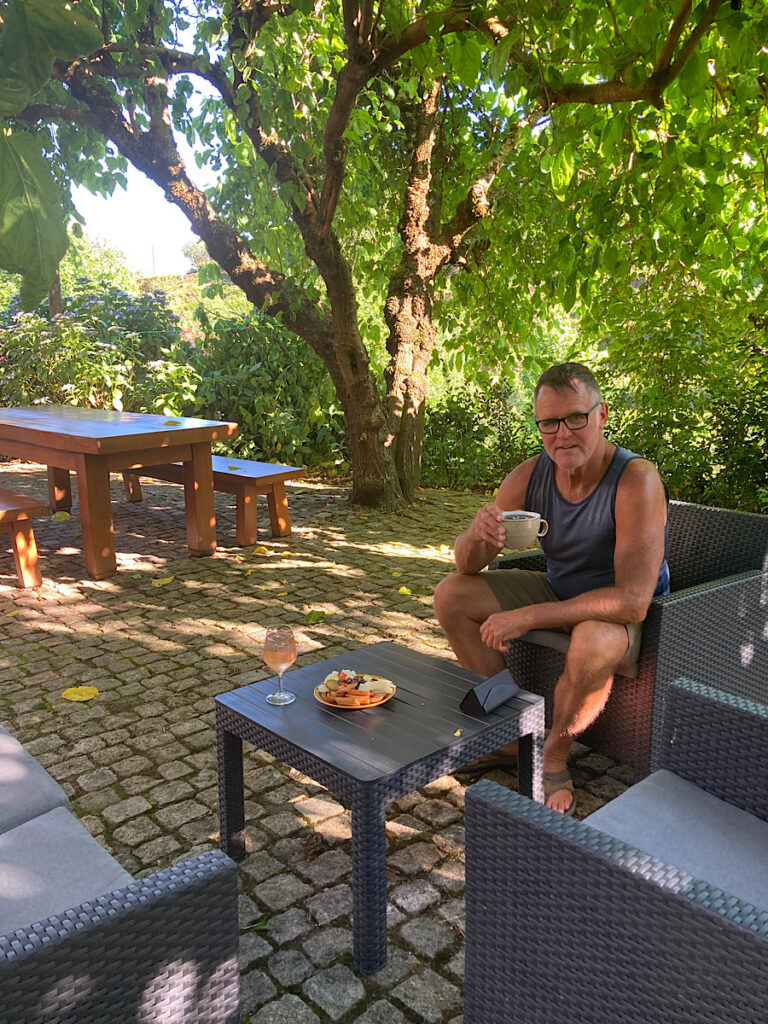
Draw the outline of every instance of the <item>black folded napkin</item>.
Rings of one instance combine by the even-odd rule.
[[[495,675],[471,688],[463,698],[460,704],[460,709],[466,713],[473,714],[489,714],[518,693],[520,688],[506,668]]]

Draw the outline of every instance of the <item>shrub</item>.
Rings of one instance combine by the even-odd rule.
[[[449,384],[444,392],[429,397],[425,423],[422,484],[461,489],[495,490],[503,478],[517,464],[541,449],[540,440],[528,415],[523,413],[517,391],[504,381],[483,388],[466,380],[458,380]]]
[[[45,314],[45,303],[34,313],[21,312],[17,296],[0,315],[0,400],[4,406],[23,405],[41,402],[180,414],[183,403],[191,401],[197,383],[195,369],[189,365],[189,352],[180,345],[175,315],[166,306],[162,293],[133,296],[115,287],[96,293],[87,279],[79,280],[77,293],[63,298],[64,313],[49,320]]]
[[[345,439],[343,415],[329,377],[320,360],[304,342],[283,329],[271,319],[256,313],[243,317],[220,319],[213,324],[202,311],[199,316],[202,334],[193,358],[200,377],[193,405],[194,415],[215,419],[234,420],[240,424],[240,434],[230,447],[244,457],[295,462],[304,465],[336,461],[343,457]]]

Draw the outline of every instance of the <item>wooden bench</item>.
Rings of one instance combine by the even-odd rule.
[[[50,515],[49,505],[29,497],[0,487],[0,533],[10,533],[15,564],[20,587],[41,586],[42,580],[38,560],[38,554],[31,519]]]
[[[212,456],[214,490],[236,495],[236,538],[238,545],[245,546],[257,543],[257,495],[265,495],[267,499],[273,536],[288,536],[291,532],[291,527],[285,480],[304,478],[305,470],[297,467],[229,458],[221,456]],[[183,483],[183,468],[181,462],[126,470],[123,474],[126,497],[129,501],[140,501],[142,497],[140,477]]]

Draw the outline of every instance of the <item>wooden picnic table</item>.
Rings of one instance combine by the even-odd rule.
[[[183,463],[187,541],[191,556],[210,555],[216,548],[211,442],[235,437],[238,424],[190,418],[63,406],[40,405],[31,407],[0,409],[0,453],[48,466],[49,501],[53,509],[71,508],[70,470],[77,474],[84,558],[88,574],[99,580],[117,573],[110,499],[110,473],[171,461]]]

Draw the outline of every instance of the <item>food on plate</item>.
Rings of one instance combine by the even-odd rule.
[[[370,707],[382,703],[394,694],[396,687],[391,681],[376,675],[356,673],[354,670],[347,669],[329,673],[315,689],[315,693],[320,701],[331,706],[346,707]]]

